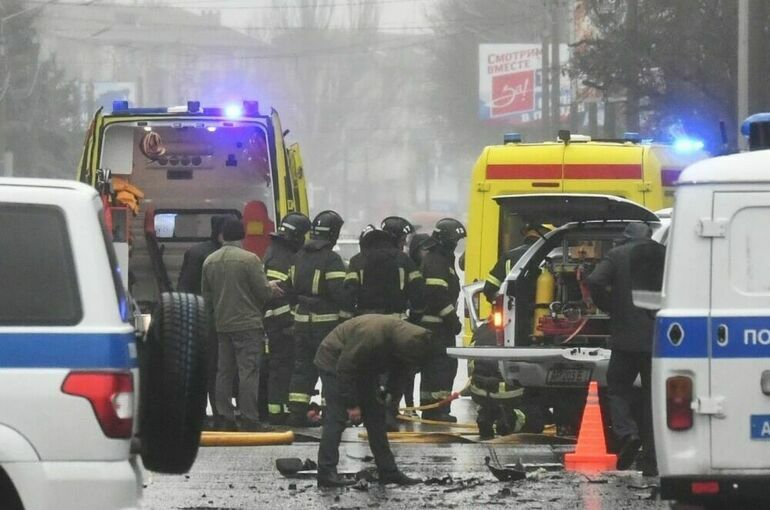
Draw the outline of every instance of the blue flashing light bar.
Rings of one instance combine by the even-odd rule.
[[[626,141],[634,143],[640,143],[642,142],[642,138],[639,132],[624,132],[622,138]]]
[[[260,115],[258,101],[245,101],[241,104],[237,103],[231,103],[223,107],[202,107],[200,101],[188,101],[186,107],[186,112],[184,107],[129,107],[129,102],[126,100],[115,100],[112,106],[112,113],[119,115],[178,114],[189,114],[209,116],[224,117],[234,120],[247,117],[257,117]]]
[[[746,118],[741,125],[741,132],[743,135],[748,137],[750,134],[750,127],[752,124],[763,123],[770,123],[770,112],[764,112],[760,113],[754,114]]]
[[[241,105],[235,104],[230,104],[224,107],[224,112],[226,117],[230,119],[238,119],[244,116],[244,109]]]
[[[521,143],[523,139],[522,135],[519,133],[513,132],[509,132],[511,133],[505,133],[503,136],[503,142],[504,144],[515,143]]]
[[[678,138],[673,143],[673,147],[676,152],[683,153],[690,153],[699,151],[704,148],[704,141],[691,138]]]

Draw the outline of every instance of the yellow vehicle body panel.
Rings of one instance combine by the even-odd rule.
[[[578,142],[567,143],[557,142],[529,143],[512,143],[484,148],[473,169],[469,201],[468,232],[465,261],[465,284],[484,280],[502,253],[521,244],[524,240],[517,229],[501,229],[500,209],[493,197],[510,194],[549,193],[572,193],[605,194],[623,197],[653,210],[671,207],[673,200],[673,185],[681,171],[688,165],[707,156],[705,152],[678,155],[671,146],[615,142]],[[486,317],[490,311],[489,305],[483,298],[480,307],[480,317]]]

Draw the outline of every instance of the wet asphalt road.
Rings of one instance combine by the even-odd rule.
[[[296,509],[323,508],[337,509],[370,508],[449,508],[512,507],[530,509],[653,509],[668,508],[668,504],[655,500],[656,478],[643,478],[639,472],[614,472],[588,476],[564,471],[539,469],[536,464],[561,462],[564,453],[574,448],[568,445],[493,445],[481,443],[451,444],[391,444],[401,469],[414,476],[424,478],[452,476],[452,483],[447,485],[421,485],[405,488],[372,484],[364,491],[352,489],[317,489],[314,479],[286,479],[275,470],[275,459],[282,457],[316,458],[317,443],[304,442],[286,446],[226,448],[220,447],[201,448],[195,465],[189,474],[172,476],[146,473],[143,509]],[[367,443],[358,438],[359,429],[347,429],[341,449],[340,470],[357,470],[374,465],[361,459],[370,454]],[[521,459],[529,471],[527,479],[516,482],[498,482],[483,463],[492,446],[503,465]]]

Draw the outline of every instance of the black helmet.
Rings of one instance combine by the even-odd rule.
[[[305,237],[311,226],[309,218],[301,213],[295,212],[291,212],[282,218],[279,228],[272,236],[284,239],[298,248],[304,244]]]
[[[316,215],[312,222],[312,228],[311,230],[313,238],[324,239],[335,243],[339,236],[341,228],[344,223],[344,221],[340,215],[334,211],[330,210],[325,210]]]
[[[407,220],[398,216],[389,216],[382,221],[381,226],[382,230],[390,234],[398,241],[404,239],[415,231],[413,225]]]
[[[393,239],[391,235],[383,230],[378,229],[373,225],[369,223],[362,231],[359,237],[359,245],[362,251],[370,249],[385,248],[393,246]]]
[[[466,231],[464,226],[458,221],[452,218],[444,218],[437,222],[431,235],[432,239],[437,243],[442,246],[454,249],[459,241],[466,237]]]

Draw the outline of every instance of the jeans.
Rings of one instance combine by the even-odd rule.
[[[339,445],[348,420],[346,407],[340,396],[337,376],[321,371],[321,377],[326,407],[322,435],[318,453],[318,477],[327,476],[336,472],[339,459]],[[357,387],[358,401],[365,427],[367,431],[369,444],[379,473],[383,475],[395,473],[397,468],[394,458],[389,446],[387,435],[384,405],[377,400],[377,377],[373,377],[357,381]]]

